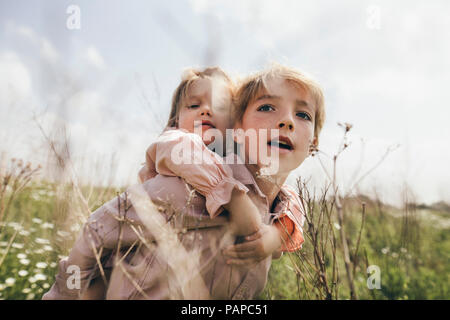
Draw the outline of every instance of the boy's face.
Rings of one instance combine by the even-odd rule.
[[[213,129],[219,130],[221,134],[225,137],[226,128],[232,128],[231,113],[231,108],[232,98],[228,87],[225,82],[218,78],[204,78],[194,81],[187,91],[186,97],[182,99],[178,117],[178,127],[193,133],[200,133],[205,144],[211,143],[215,138],[210,135],[215,133]],[[204,133],[210,129],[209,135]]]
[[[256,129],[258,142],[258,146],[262,143],[267,143],[267,153],[272,159],[275,151],[278,155],[279,162],[278,167],[278,174],[283,173],[288,173],[298,167],[304,160],[308,156],[310,144],[314,142],[314,126],[315,108],[310,95],[307,91],[295,84],[286,80],[277,78],[268,80],[266,84],[268,90],[263,90],[251,100],[244,113],[242,120],[235,127],[240,128],[246,131],[250,129]],[[250,155],[249,142],[245,140],[245,151],[246,159],[254,159],[255,155]],[[271,136],[270,129],[278,129],[277,134]],[[262,130],[268,130],[267,135],[262,135],[258,132]],[[261,167],[260,157],[257,158],[257,164]],[[267,141],[258,141],[261,139],[266,139],[267,136]]]

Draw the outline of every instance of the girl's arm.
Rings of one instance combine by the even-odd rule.
[[[181,177],[196,190],[206,198],[206,208],[212,219],[221,213],[224,207],[230,212],[230,219],[234,235],[248,235],[257,231],[261,221],[260,213],[247,194],[248,190],[242,183],[233,178],[232,170],[225,164],[222,157],[207,148],[198,134],[186,132],[180,129],[165,131],[146,151],[146,164],[148,168],[154,167],[155,172],[164,175]]]
[[[261,261],[271,255],[274,260],[280,258],[283,252],[292,252],[301,249],[304,240],[302,227],[305,219],[305,207],[296,192],[286,185],[282,188],[287,192],[289,196],[286,200],[286,205],[284,209],[273,221],[273,225],[264,225],[258,232],[246,237],[244,243],[233,245],[227,248],[224,253],[228,258],[228,263],[238,265],[250,265]]]
[[[86,297],[85,293],[92,280],[102,278],[99,263],[104,267],[103,261],[116,250],[120,239],[121,248],[129,247],[138,237],[131,228],[129,223],[120,223],[124,215],[124,195],[120,196],[122,203],[119,208],[118,196],[106,203],[91,214],[88,220],[84,225],[73,246],[68,256],[59,262],[59,269],[55,279],[55,282],[48,292],[43,296],[42,300],[74,300]],[[137,216],[133,206],[127,211],[126,216],[132,219]]]

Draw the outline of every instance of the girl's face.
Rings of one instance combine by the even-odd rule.
[[[201,134],[204,144],[208,144],[215,140],[212,136],[213,131],[205,134],[210,129],[218,130],[225,138],[226,129],[232,127],[231,108],[232,99],[230,91],[225,81],[219,78],[203,78],[194,81],[187,91],[186,97],[182,99],[178,117],[178,127],[193,133],[197,133]]]
[[[250,129],[256,130],[257,147],[262,143],[267,144],[267,153],[272,159],[275,151],[278,157],[278,174],[283,173],[288,173],[298,167],[309,154],[309,145],[314,142],[314,125],[315,107],[309,93],[294,83],[281,79],[269,79],[266,84],[268,90],[263,90],[249,103],[241,121],[235,125],[235,129],[243,129],[244,132]],[[248,137],[246,135],[245,146],[244,145],[246,159],[256,159],[257,166],[261,169],[261,158],[258,147],[257,155],[250,154]],[[275,135],[271,135],[270,129],[278,129]],[[263,130],[268,131],[267,134],[260,134]],[[266,141],[259,141],[264,138]]]

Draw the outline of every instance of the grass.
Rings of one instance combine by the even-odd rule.
[[[362,263],[358,264],[355,274],[355,287],[359,299],[448,299],[450,295],[450,240],[448,227],[445,223],[437,224],[430,217],[441,216],[448,223],[450,212],[445,212],[428,209],[419,216],[414,209],[402,210],[387,206],[371,201],[367,206],[365,226],[362,233],[360,247],[360,259]],[[313,294],[318,290],[311,290],[294,271],[294,263],[302,267],[301,259],[298,254],[291,253],[283,256],[280,260],[274,261],[269,274],[269,282],[260,298],[267,299],[314,299],[318,297]],[[353,245],[357,238],[358,230],[361,221],[361,210],[355,199],[346,199],[353,204],[348,207],[345,225],[349,239],[353,239]],[[367,285],[368,275],[366,265],[377,265],[380,271],[381,289],[369,289]],[[338,294],[333,298],[340,299],[350,299],[349,289],[343,276],[337,279]],[[306,241],[303,249],[305,256],[310,256],[314,250],[312,243]],[[344,264],[339,254],[337,260],[338,270],[344,271]],[[331,249],[327,256],[327,271],[331,270]],[[303,268],[302,272],[306,272],[307,268]],[[367,263],[363,261],[367,256]]]
[[[385,206],[365,197],[366,205],[365,226],[362,230],[359,255],[360,261],[355,270],[355,287],[359,299],[446,299],[450,296],[449,287],[450,268],[449,263],[450,241],[448,227],[439,225],[426,217],[433,216],[448,221],[450,213],[422,207],[419,211],[423,214],[418,215],[416,210],[410,206],[408,210]],[[12,201],[7,215],[8,219],[1,224],[0,245],[0,299],[40,299],[53,283],[57,270],[57,261],[67,254],[81,226],[80,218],[70,214],[77,210],[81,210],[72,197],[67,197],[70,187],[63,188],[55,184],[40,182],[32,182],[20,191]],[[316,290],[312,290],[306,280],[299,275],[298,269],[304,274],[311,272],[317,281],[316,274],[304,263],[313,256],[314,247],[307,238],[300,253],[284,254],[282,258],[273,262],[266,288],[259,298],[266,299],[324,299]],[[345,225],[351,248],[355,245],[360,229],[361,219],[361,209],[358,198],[345,199],[346,212]],[[82,188],[82,194],[91,195],[89,204],[93,210],[107,200],[115,195],[115,190],[98,188]],[[339,274],[336,285],[337,293],[333,298],[338,299],[350,299],[350,292],[343,272],[345,268],[341,255],[337,254],[336,263]],[[368,289],[365,254],[369,265],[377,265],[381,273],[381,289]],[[328,250],[325,255],[325,265],[330,278],[332,269],[332,251]],[[332,222],[332,231],[337,233],[338,224]],[[316,206],[314,210],[318,211],[321,207]],[[305,224],[305,234],[309,230]]]
[[[298,180],[298,191],[307,209],[306,220],[303,229],[305,241],[300,251],[284,254],[281,259],[273,261],[266,286],[259,299],[448,299],[450,279],[450,241],[449,237],[450,219],[450,206],[442,202],[429,206],[409,200],[405,191],[403,208],[392,207],[382,203],[377,197],[343,195],[337,192],[336,163],[340,154],[348,147],[347,134],[352,126],[345,123],[343,140],[336,154],[332,157],[333,171],[327,173],[330,183],[320,194],[311,194],[308,185],[302,181]],[[70,168],[70,156],[65,149],[58,151],[57,144],[49,140],[49,144],[54,152],[63,178],[61,183],[53,183],[32,179],[40,169],[13,159],[7,166],[0,167],[0,299],[40,299],[51,286],[58,271],[58,261],[68,254],[82,225],[94,210],[123,190],[79,185],[72,179],[64,179],[64,175]],[[373,168],[359,177],[360,182]]]

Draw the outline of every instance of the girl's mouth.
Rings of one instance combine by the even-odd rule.
[[[207,120],[203,120],[200,122],[201,121],[196,121],[196,126],[194,127],[198,127],[201,126],[203,130],[206,130],[211,128],[215,128],[215,127],[211,121]]]

